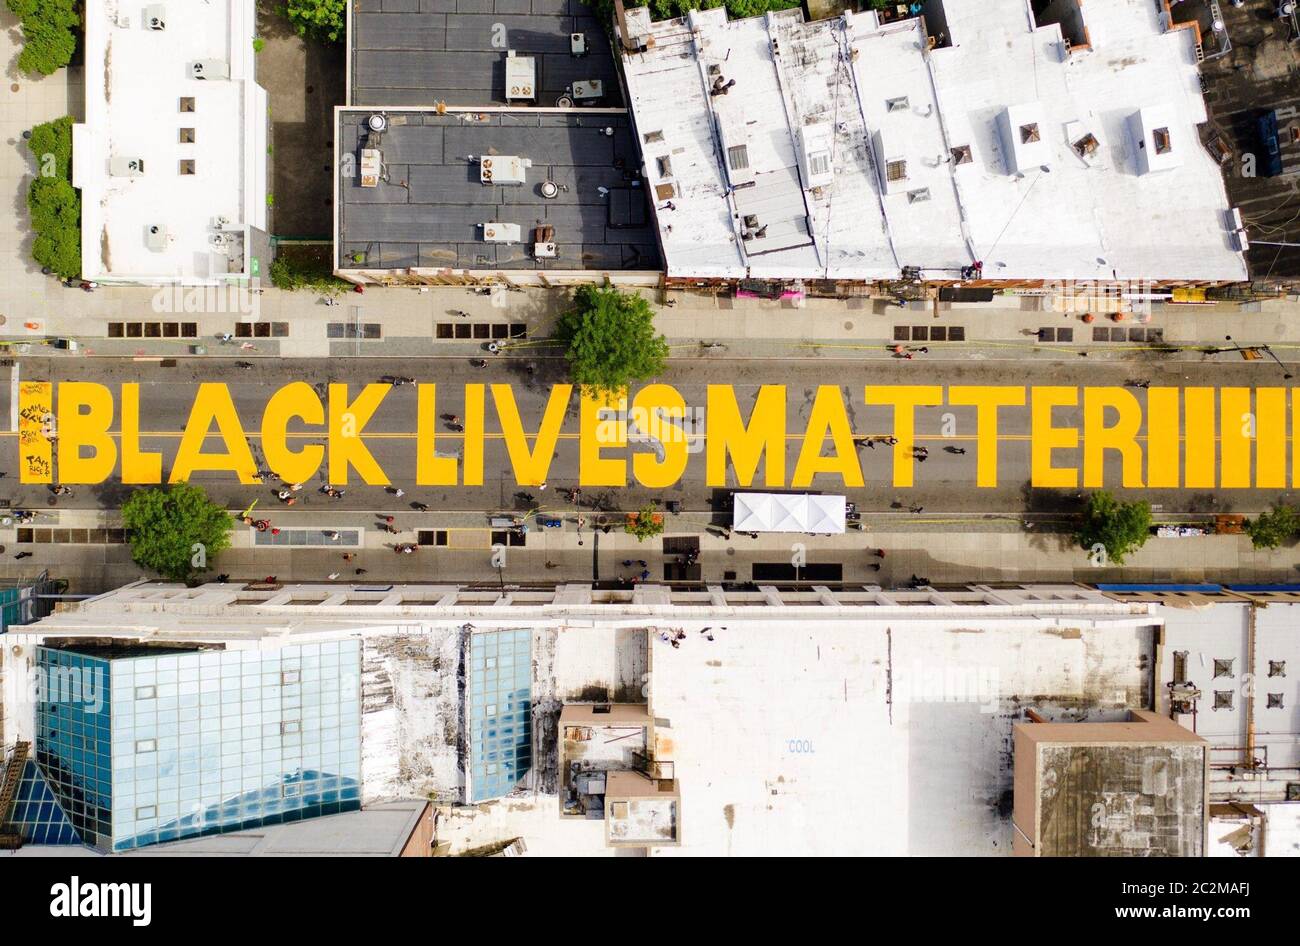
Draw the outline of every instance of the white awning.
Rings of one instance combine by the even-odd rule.
[[[820,534],[845,533],[846,501],[844,496],[825,495],[761,493],[734,493],[733,528],[738,531],[757,532],[795,532]]]

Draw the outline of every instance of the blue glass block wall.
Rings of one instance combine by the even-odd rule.
[[[468,800],[473,803],[506,795],[515,788],[531,767],[531,717],[532,633],[528,630],[472,631],[469,642],[469,675],[466,712],[469,729]]]
[[[9,823],[14,826],[26,844],[47,845],[67,845],[80,843],[81,839],[65,813],[36,762],[29,758],[25,763],[15,796]]]
[[[112,791],[110,757],[111,692],[108,660],[65,650],[37,648],[38,690],[36,703],[35,738],[35,758],[64,815],[85,843],[95,845],[106,844],[111,833]]]
[[[108,827],[87,842],[118,851],[193,836],[239,830],[359,809],[361,796],[360,641],[351,639],[282,647],[274,651],[219,651],[118,655],[109,658],[111,721],[108,758]]]

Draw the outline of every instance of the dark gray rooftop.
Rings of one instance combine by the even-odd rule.
[[[661,265],[649,206],[636,170],[640,163],[626,115],[588,112],[546,113],[517,110],[493,113],[386,112],[390,124],[380,143],[386,179],[373,188],[361,188],[359,177],[341,179],[338,242],[340,268],[429,268],[549,270],[657,270]],[[484,186],[480,181],[480,165],[468,157],[484,155],[512,155],[532,160],[525,184]],[[368,111],[340,112],[339,142],[343,154],[359,155]],[[559,258],[534,260],[530,229],[543,224],[554,226]],[[522,229],[520,244],[484,243],[481,223],[517,223]],[[539,186],[547,179],[562,186],[554,199],[542,198]],[[365,254],[364,262],[353,261],[357,253]]]
[[[539,93],[536,105],[553,106],[575,80],[602,79],[605,96],[594,105],[619,106],[623,105],[606,27],[591,15],[591,8],[576,0],[354,0],[352,28],[351,105],[432,107],[438,100],[450,105],[503,105],[506,50],[536,57]],[[587,52],[582,58],[571,55],[570,33],[585,33]]]

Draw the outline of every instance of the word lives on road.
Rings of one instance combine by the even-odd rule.
[[[503,441],[516,481],[523,486],[544,483],[560,438],[577,440],[580,486],[668,488],[682,479],[691,464],[703,464],[707,486],[726,487],[729,465],[736,485],[774,488],[863,487],[862,438],[851,429],[850,410],[879,411],[887,448],[892,446],[892,486],[913,486],[918,412],[953,409],[941,426],[954,426],[959,412],[964,418],[963,439],[974,440],[976,486],[997,487],[999,444],[1009,429],[1026,430],[1033,487],[1215,488],[1287,488],[1288,443],[1300,428],[1298,406],[1283,387],[1150,387],[1139,396],[1123,387],[875,385],[853,390],[825,384],[813,392],[805,423],[790,421],[791,396],[784,385],[749,387],[743,396],[729,384],[707,385],[703,406],[689,406],[676,387],[655,383],[608,396],[578,391],[568,384],[552,385],[540,417],[523,417],[511,384],[466,384],[454,391],[462,415],[452,435],[440,427],[438,384],[417,384],[415,431],[408,433],[419,486],[482,486],[486,443]],[[240,416],[226,383],[198,384],[168,470],[167,482],[184,482],[196,471],[227,471],[245,485],[260,482],[248,437],[259,436],[266,463],[287,481],[306,482],[325,466],[329,482],[344,486],[354,474],[367,485],[390,485],[390,479],[366,445],[367,428],[385,408],[390,384],[329,384],[324,397],[304,381],[275,389],[256,417]],[[23,483],[163,483],[163,454],[146,449],[143,442],[163,435],[141,431],[141,385],[27,381],[20,385],[18,442]]]

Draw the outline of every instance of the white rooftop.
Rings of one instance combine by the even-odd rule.
[[[254,80],[255,0],[206,0],[202,3],[125,4],[119,0],[87,0],[85,22],[85,122],[74,127],[74,183],[82,192],[82,272],[84,279],[161,284],[217,284],[248,273],[249,227],[266,230],[267,96]],[[194,78],[194,64],[202,63],[206,79]],[[183,99],[193,99],[193,111],[186,110]]]
[[[1200,693],[1192,720],[1183,721],[1211,744],[1211,790],[1215,800],[1234,799],[1246,802],[1272,801],[1284,796],[1286,782],[1294,781],[1300,764],[1300,636],[1296,630],[1300,604],[1275,600],[1255,609],[1248,603],[1219,602],[1197,608],[1159,607],[1164,624],[1160,663],[1157,672],[1157,711],[1167,711],[1170,699],[1168,684],[1175,681],[1176,662],[1182,664],[1183,680],[1192,683]],[[1243,766],[1248,756],[1261,764],[1252,771]]]
[[[623,55],[629,95],[651,184],[658,187],[657,216],[670,277],[883,279],[915,266],[931,279],[957,279],[963,266],[983,262],[983,279],[1245,279],[1246,266],[1227,226],[1229,206],[1219,167],[1200,144],[1196,126],[1206,118],[1190,31],[1164,31],[1155,6],[1146,0],[1091,0],[1082,8],[1090,44],[1067,52],[1060,25],[1037,27],[1024,0],[947,0],[944,5],[951,45],[931,50],[920,18],[882,25],[872,11],[805,24],[798,9],[729,22],[722,7],[652,24],[649,50]],[[807,161],[804,127],[829,123],[831,183],[824,183]],[[1099,146],[1081,156],[1073,145],[1090,134]],[[740,146],[748,166],[733,173]]]

